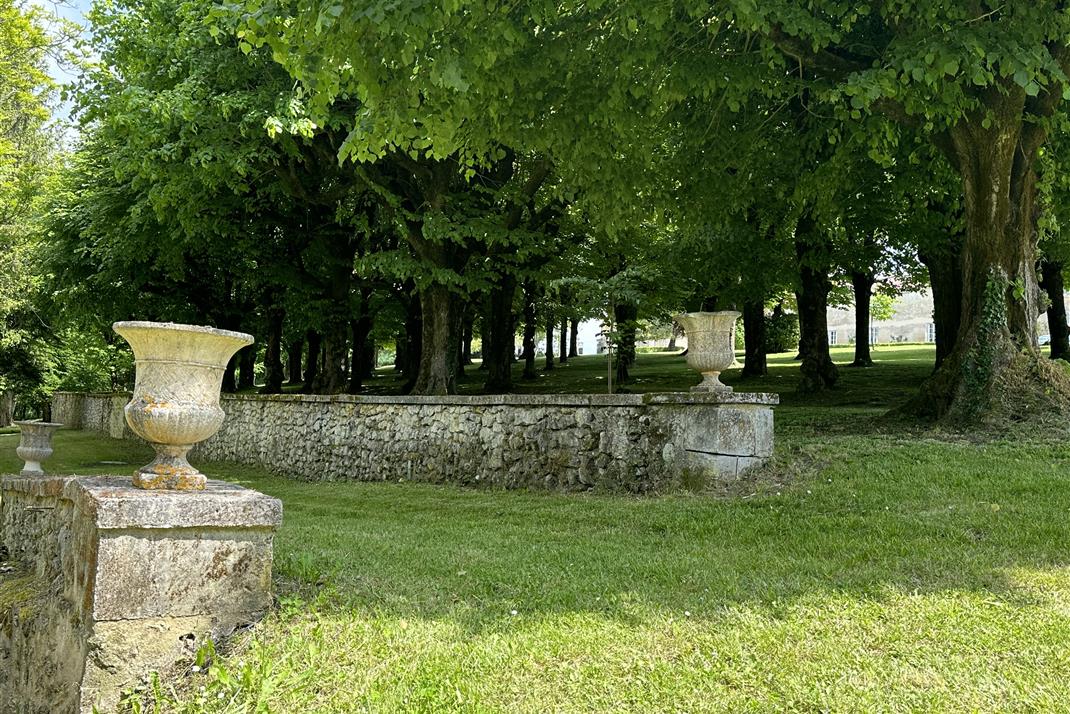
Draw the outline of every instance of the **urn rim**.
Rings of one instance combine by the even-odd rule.
[[[247,345],[253,344],[256,340],[251,334],[205,326],[168,322],[138,321],[117,321],[111,326],[114,331],[124,337],[122,330],[126,329],[164,331],[171,332],[203,334],[233,339]]]
[[[674,319],[685,318],[694,318],[712,316],[725,316],[732,315],[737,319],[742,316],[741,312],[733,310],[726,310],[722,311],[707,311],[685,312],[677,314]]]

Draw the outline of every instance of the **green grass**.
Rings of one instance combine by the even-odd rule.
[[[259,627],[230,643],[205,673],[175,672],[163,681],[167,712],[472,712],[673,711],[894,712],[1059,711],[1070,701],[1070,458],[1064,436],[981,442],[934,433],[887,434],[870,419],[913,389],[931,368],[931,351],[908,347],[881,349],[875,369],[844,369],[844,387],[808,402],[791,394],[796,366],[779,357],[770,378],[751,387],[781,391],[786,405],[777,410],[779,467],[745,484],[730,498],[684,495],[651,498],[480,491],[412,484],[306,484],[227,464],[206,465],[206,472],[277,495],[285,504],[285,520],[275,542],[279,607]],[[55,470],[92,474],[115,469],[99,462],[146,460],[147,450],[77,431],[58,434]],[[670,356],[642,355],[635,374],[654,388],[680,388],[696,381]],[[587,383],[595,368],[578,362],[537,383],[540,390],[556,391],[558,379]],[[0,472],[14,469],[13,437],[0,436]]]

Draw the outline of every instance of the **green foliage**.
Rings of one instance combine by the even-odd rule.
[[[774,313],[766,318],[766,352],[771,353],[793,352],[797,351],[800,337],[798,316],[792,313],[784,312]]]

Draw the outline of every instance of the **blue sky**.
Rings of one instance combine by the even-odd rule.
[[[34,4],[48,11],[73,22],[80,26],[85,27],[87,23],[84,16],[88,12],[93,0],[63,0],[57,3],[50,0],[31,0]],[[48,64],[49,73],[58,83],[65,83],[74,79],[67,69],[59,65],[54,59],[50,58]],[[65,104],[54,106],[53,114],[56,119],[67,120],[71,108]]]

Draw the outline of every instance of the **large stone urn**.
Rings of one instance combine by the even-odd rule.
[[[150,443],[156,452],[156,458],[134,474],[134,487],[147,489],[203,490],[208,479],[188,463],[186,456],[192,446],[214,435],[223,423],[224,413],[218,403],[223,375],[230,358],[240,349],[254,342],[252,335],[206,327],[166,323],[140,322],[116,322],[112,328],[131,345],[135,359],[136,373],[133,397],[124,410],[127,422],[133,431]]]
[[[52,437],[55,431],[62,427],[63,424],[33,420],[34,421],[15,421],[14,424],[20,428],[20,442],[16,450],[17,456],[25,462],[21,473],[22,477],[41,477],[45,475],[41,463],[52,455]]]
[[[741,313],[733,311],[686,313],[676,316],[675,320],[685,331],[688,342],[687,360],[688,366],[700,372],[704,378],[701,383],[693,387],[690,391],[726,394],[732,394],[732,388],[720,382],[719,374],[735,363],[735,324]]]

